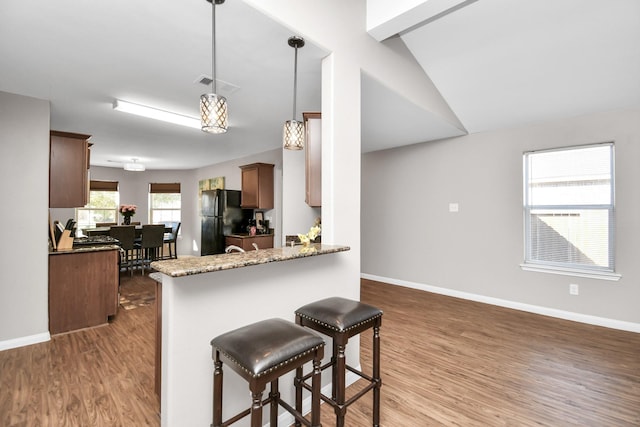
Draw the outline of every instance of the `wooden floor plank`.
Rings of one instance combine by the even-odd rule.
[[[640,426],[640,335],[551,318],[371,281],[362,280],[361,299],[384,310],[382,329],[382,374],[383,378],[381,424],[387,427],[458,426]],[[121,311],[109,325],[53,337],[50,342],[0,352],[0,425],[13,427],[54,426],[159,426],[158,403],[153,391],[154,309],[152,305]],[[370,393],[348,408],[346,425],[350,427],[371,426],[371,397]],[[154,282],[146,277],[122,275],[122,290],[136,295],[153,290]],[[366,372],[371,369],[371,334],[368,330],[361,338],[361,362]],[[322,404],[322,422],[324,426],[333,426],[335,417],[330,407]],[[349,390],[351,396],[358,383]]]
[[[154,306],[150,305],[132,310],[121,310],[109,325],[53,336],[50,342],[0,352],[0,426],[159,426],[158,403],[153,391],[154,336]],[[153,290],[154,283],[146,277],[137,276],[132,279],[123,275],[121,285],[123,292],[138,292],[141,287]]]
[[[640,426],[640,334],[614,330],[552,318],[371,281],[362,280],[361,299],[383,309],[382,346],[383,357],[382,424],[386,426],[426,426],[435,425],[488,426],[512,425],[523,426]],[[370,339],[363,337],[361,341],[363,366],[367,366],[370,359]],[[349,425],[355,427],[371,425],[366,419],[352,415]],[[412,414],[408,419],[400,414]]]

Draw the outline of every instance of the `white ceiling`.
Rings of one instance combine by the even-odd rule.
[[[216,8],[217,78],[240,88],[230,93],[225,84],[218,84],[218,93],[227,97],[229,106],[229,131],[222,135],[213,135],[195,129],[178,126],[114,111],[111,104],[117,98],[198,118],[200,95],[211,91],[211,87],[194,82],[203,74],[211,77],[212,35],[211,4],[204,0],[115,0],[102,2],[67,0],[1,0],[0,5],[0,90],[51,100],[51,129],[92,134],[91,165],[122,167],[122,163],[137,158],[150,169],[189,169],[276,148],[281,145],[283,123],[292,117],[294,50],[286,42],[293,33],[240,0],[229,0]],[[321,60],[327,53],[308,42],[298,53],[298,119],[303,111],[320,111]]]
[[[217,75],[220,82],[217,91],[228,98],[230,116],[228,133],[215,135],[114,111],[111,104],[117,98],[197,117],[199,96],[211,89],[195,82],[200,75],[211,75],[211,4],[203,0],[155,0],[95,2],[64,0],[4,0],[0,1],[0,90],[51,100],[51,129],[92,134],[92,165],[118,167],[136,157],[150,169],[190,169],[280,147],[282,125],[292,114],[294,50],[286,44],[292,33],[240,0],[230,0],[217,7]],[[399,35],[468,131],[477,132],[599,111],[640,107],[640,0],[466,0],[449,12],[396,30]],[[461,131],[426,113],[371,78],[363,74],[362,144],[364,152],[458,135]],[[298,53],[298,112],[320,110],[320,61],[328,53],[308,42]]]
[[[468,132],[473,133],[602,111],[640,107],[640,0],[477,0],[424,26],[416,26],[401,37],[440,91]]]

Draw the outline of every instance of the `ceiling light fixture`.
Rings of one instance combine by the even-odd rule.
[[[298,48],[302,48],[305,43],[303,38],[295,36],[293,36],[288,39],[288,45],[295,48],[294,67],[293,107],[293,115],[292,120],[285,121],[283,132],[283,145],[284,149],[295,150],[301,150],[304,146],[304,123],[296,120],[296,108],[297,86],[297,62]]]
[[[113,105],[113,109],[119,111],[171,123],[198,129],[200,129],[200,121],[196,118],[183,115],[155,108],[120,100],[116,99]]]
[[[132,163],[126,163],[124,166],[124,170],[128,171],[132,171],[136,172],[145,171],[145,165],[140,163],[137,163],[138,158],[132,158]]]
[[[225,133],[227,130],[227,105],[226,98],[216,94],[217,89],[216,76],[216,60],[215,25],[215,13],[216,5],[223,4],[225,0],[205,0],[212,4],[212,93],[201,95],[200,100],[201,128],[203,131],[213,133]]]

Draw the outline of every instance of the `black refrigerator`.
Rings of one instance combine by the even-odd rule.
[[[201,197],[201,256],[224,253],[225,247],[225,236],[241,232],[243,224],[251,217],[253,211],[240,208],[241,195],[241,191],[235,190],[223,190],[218,189],[203,191]]]

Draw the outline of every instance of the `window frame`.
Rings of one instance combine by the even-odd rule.
[[[164,221],[163,223],[181,222],[182,206],[181,187],[180,183],[149,183],[148,200],[149,212],[148,212],[150,223],[156,222],[153,220],[155,211],[178,211],[180,217],[178,220]],[[178,209],[174,208],[155,208],[153,202],[153,194],[176,194],[180,196],[180,206]]]
[[[89,222],[89,225],[79,223],[80,211],[113,211],[116,224],[118,222],[119,214],[118,210],[119,204],[119,181],[108,181],[90,180],[89,191],[89,196],[87,204],[83,207],[75,209],[75,218],[79,228],[95,227],[95,223]],[[115,193],[115,204],[113,209],[107,208],[97,208],[91,207],[91,192],[111,192]],[[90,218],[93,215],[89,214]]]
[[[593,278],[608,280],[618,280],[622,276],[614,271],[616,258],[615,249],[615,234],[616,230],[615,215],[615,146],[613,141],[597,143],[524,152],[523,157],[523,237],[524,245],[523,262],[520,266],[524,270]],[[530,156],[543,153],[591,148],[608,146],[610,151],[609,167],[610,179],[609,187],[610,195],[609,204],[566,204],[540,205],[530,204]],[[546,260],[533,260],[531,252],[533,246],[531,242],[532,212],[541,209],[560,214],[568,214],[572,211],[608,210],[608,226],[607,237],[609,248],[608,266],[591,266],[575,262],[550,261]]]

